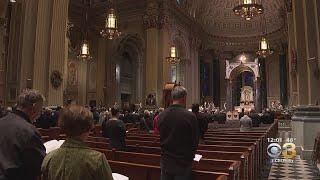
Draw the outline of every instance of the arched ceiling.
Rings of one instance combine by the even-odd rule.
[[[199,22],[204,30],[211,35],[218,37],[246,37],[259,36],[263,34],[262,22],[264,22],[262,16],[256,17],[249,21],[243,19],[233,14],[233,8],[238,4],[239,0],[186,0],[184,5],[189,12],[189,14],[195,18],[195,20]],[[267,26],[267,33],[275,32],[283,27],[284,23],[284,17],[281,15],[284,10],[285,4],[284,0],[262,0],[262,4],[264,8],[264,15],[266,20]]]

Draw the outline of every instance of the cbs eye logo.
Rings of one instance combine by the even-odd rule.
[[[296,152],[295,148],[296,148],[295,144],[291,143],[285,143],[282,147],[277,143],[272,143],[268,146],[267,150],[267,154],[272,158],[277,158],[282,154],[283,157],[287,159],[291,159],[295,157],[297,153]]]

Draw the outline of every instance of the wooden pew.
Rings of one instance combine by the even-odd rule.
[[[121,174],[128,176],[131,180],[160,180],[161,174],[161,170],[159,166],[152,166],[133,163],[122,162],[114,161],[108,161],[110,166],[111,166],[112,171]],[[215,180],[213,179],[220,180],[227,180],[228,178],[228,174],[219,172],[198,171],[193,171],[193,176],[194,180]]]
[[[228,177],[233,180],[235,179],[239,179],[239,173],[240,169],[239,168],[240,164],[238,161],[228,160],[206,159],[201,159],[200,162],[194,162],[193,165],[193,169],[196,170],[214,172],[223,172],[230,175]],[[98,150],[104,153],[108,159],[115,161],[123,162],[140,164],[152,166],[160,166],[160,155],[152,154],[137,153],[127,152],[116,151],[104,150]],[[109,156],[111,151],[112,152],[116,155],[112,156]]]
[[[240,177],[247,177],[243,179],[252,179],[254,170],[252,166],[253,162],[249,152],[248,148],[238,147],[229,147],[217,146],[215,147],[210,145],[211,149],[216,148],[215,150],[219,150],[217,151],[212,151],[198,150],[197,153],[203,155],[204,158],[209,159],[233,160],[239,161],[241,162],[240,171]],[[131,145],[127,146],[128,150],[134,152],[139,152],[153,154],[160,154],[161,150],[160,147],[151,147],[130,146]],[[95,149],[99,151],[108,150],[96,148],[97,147],[102,147],[96,144]],[[98,144],[102,144],[99,142],[95,143]],[[230,151],[235,151],[233,152],[228,152]],[[240,152],[243,151],[245,152]]]
[[[257,128],[253,131],[243,132],[239,132],[239,128],[231,128],[227,130],[211,130],[206,133],[205,136],[208,140],[209,144],[217,144],[219,145],[214,145],[217,151],[219,146],[231,145],[232,147],[228,150],[232,152],[233,147],[238,149],[243,147],[244,152],[249,152],[249,166],[253,166],[256,168],[261,165],[261,161],[258,161],[257,164],[252,164],[252,160],[255,163],[257,159],[256,156],[256,152],[260,149],[250,146],[249,148],[249,144],[245,144],[254,142],[250,140],[257,140],[256,145],[262,142],[263,144],[263,138],[261,141],[261,137],[275,137],[277,130],[277,124],[275,123],[268,127]],[[148,150],[150,150],[150,147],[153,152],[159,152],[160,148],[158,147],[160,146],[159,139],[159,135],[156,135],[144,133],[139,134],[139,132],[131,132],[128,135],[129,138],[127,139],[128,149],[132,148],[131,149],[139,147],[149,147]],[[93,146],[101,148],[108,148],[108,139],[100,137],[90,137],[91,142],[90,146]],[[212,145],[199,145],[199,152],[203,148],[205,149],[201,151],[205,151],[211,149]],[[239,141],[242,141],[241,144],[242,147],[239,146]],[[225,147],[222,151],[226,151]],[[264,159],[263,155],[262,158],[259,159]],[[252,176],[256,178],[256,175]],[[265,153],[264,150],[261,152]],[[242,138],[246,138],[245,140]],[[95,143],[100,142],[102,143]],[[264,147],[265,146],[259,146]]]
[[[57,139],[59,139],[60,132],[60,128],[58,127],[52,127],[48,129],[37,128],[37,129],[41,135],[42,136],[49,136],[50,140]]]

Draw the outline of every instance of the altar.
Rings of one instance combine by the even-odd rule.
[[[244,110],[245,111],[250,111],[256,108],[254,106],[254,101],[253,88],[250,86],[245,86],[241,88],[241,95],[240,102],[240,106],[235,106],[235,110],[239,112],[241,112],[243,108]]]

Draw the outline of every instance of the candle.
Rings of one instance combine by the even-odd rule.
[[[107,25],[108,23],[108,28],[116,28],[116,18],[114,14],[110,13],[108,16],[108,22]]]
[[[244,4],[252,4],[252,0],[244,0]]]
[[[80,54],[87,55],[89,54],[88,46],[85,42],[82,47],[82,53]]]
[[[171,57],[176,57],[176,49],[173,45],[171,48]]]
[[[261,49],[264,50],[268,49],[268,46],[265,38],[262,38],[261,45]]]

